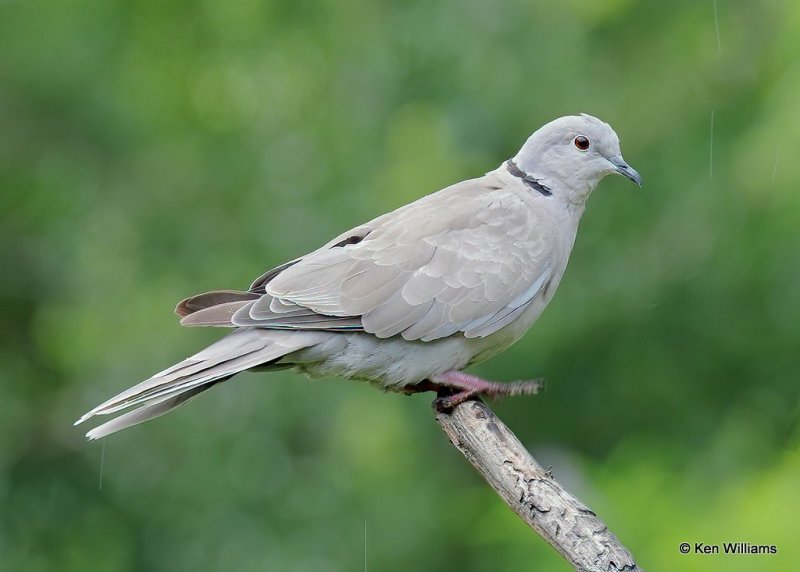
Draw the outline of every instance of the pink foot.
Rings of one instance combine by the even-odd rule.
[[[450,409],[476,395],[484,395],[490,398],[502,396],[531,395],[540,393],[544,388],[544,381],[540,379],[508,382],[496,382],[487,380],[459,371],[449,371],[432,377],[430,381],[438,390],[439,395],[434,403],[435,407],[440,410]],[[444,388],[457,390],[449,395],[441,395]]]

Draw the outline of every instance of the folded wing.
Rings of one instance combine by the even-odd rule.
[[[220,325],[302,330],[365,331],[382,338],[400,335],[405,339],[429,341],[459,333],[469,337],[484,337],[515,321],[545,288],[553,276],[554,236],[522,196],[509,192],[489,176],[454,185],[345,233],[320,249],[262,275],[247,293],[211,293],[183,301],[178,309],[193,309],[182,320],[187,325]],[[220,302],[200,308],[207,301]]]

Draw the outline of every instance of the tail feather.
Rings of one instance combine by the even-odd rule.
[[[224,377],[230,377],[234,374],[244,371],[256,366],[266,365],[288,353],[282,348],[276,348],[273,344],[253,350],[244,352],[240,355],[213,365],[195,374],[180,378],[166,385],[161,385],[141,395],[131,399],[123,405],[107,410],[109,413],[144,403],[178,394],[213,381],[217,381]]]
[[[112,414],[137,405],[141,407],[104,424],[88,433],[87,438],[95,439],[161,415],[176,407],[206,389],[240,372],[254,367],[267,365],[292,352],[317,344],[326,335],[318,332],[281,332],[244,328],[236,331],[182,362],[163,371],[102,403],[81,417],[74,425],[79,424],[94,416]]]
[[[198,394],[212,387],[218,383],[229,378],[223,378],[192,389],[171,397],[165,397],[155,400],[149,404],[126,413],[112,419],[87,432],[86,437],[90,440],[97,440],[119,431],[163,415],[175,408],[185,403]]]
[[[213,374],[213,368],[230,360],[263,348],[266,343],[255,335],[255,330],[239,330],[223,338],[191,357],[114,396],[88,412],[77,421],[76,425],[95,415],[110,414],[148,399],[157,397],[155,393],[165,389],[173,388],[177,385],[203,377],[210,381],[209,374]]]

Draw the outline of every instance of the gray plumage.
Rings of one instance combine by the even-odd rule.
[[[164,413],[215,384],[244,370],[294,367],[311,375],[337,375],[374,382],[395,389],[415,384],[446,371],[462,369],[498,353],[519,339],[538,317],[552,297],[566,267],[587,197],[605,175],[617,172],[639,183],[639,175],[622,160],[616,135],[608,125],[589,115],[559,118],[532,134],[515,158],[480,178],[457,183],[348,231],[317,250],[262,274],[246,292],[229,290],[201,294],[182,301],[176,309],[183,325],[229,327],[237,330],[201,352],[101,404],[77,421],[141,406],[87,433],[89,438],[98,438]]]

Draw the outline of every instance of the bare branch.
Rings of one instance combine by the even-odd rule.
[[[533,458],[516,437],[481,400],[469,400],[448,411],[436,411],[436,419],[455,446],[480,473],[511,509],[521,517],[532,529],[561,554],[579,572],[640,571],[633,558],[595,513],[567,491]]]

